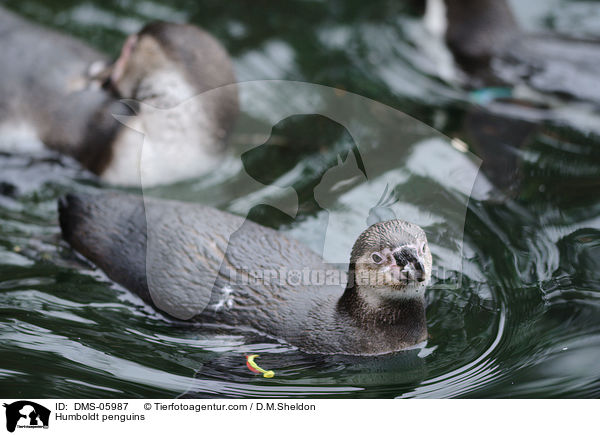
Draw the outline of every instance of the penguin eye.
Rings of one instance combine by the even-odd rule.
[[[427,246],[427,243],[423,241],[419,247],[419,252],[420,254],[424,254],[426,250]]]
[[[378,253],[374,253],[371,255],[371,259],[375,262],[373,263],[380,264],[383,260],[383,259]]]

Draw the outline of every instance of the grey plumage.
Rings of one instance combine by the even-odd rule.
[[[137,161],[119,165],[119,149],[142,146],[137,136],[124,134],[130,130],[113,115],[145,116],[131,99],[161,108],[169,108],[209,90],[234,83],[235,79],[232,64],[226,51],[211,35],[192,25],[157,22],[149,24],[134,36],[139,45],[130,44],[127,56],[121,56],[119,82],[113,82],[115,68],[102,53],[66,35],[31,23],[0,7],[0,50],[2,54],[0,65],[0,126],[9,129],[15,127],[27,129],[27,141],[40,142],[50,148],[72,156],[93,172],[121,184],[138,185]],[[191,144],[175,143],[172,147],[193,147],[205,149],[207,156],[220,156],[238,113],[237,89],[229,85],[221,91],[209,93],[201,102],[199,113],[170,112],[165,116],[176,117],[172,124],[165,123],[165,129],[190,131]],[[23,144],[6,143],[7,137],[0,137],[0,148],[18,150]],[[105,175],[113,163],[120,170],[131,173]],[[165,180],[176,179],[176,174],[165,174]],[[180,153],[182,161],[187,158],[185,151]],[[127,104],[120,103],[121,98],[130,99]],[[183,143],[188,137],[180,136]],[[156,185],[162,181],[158,175]]]
[[[517,23],[507,3],[503,0],[445,0],[447,11],[447,21],[446,40],[450,49],[461,63],[466,63],[471,67],[487,64],[493,56],[503,52],[511,41],[515,39],[518,31]]]
[[[188,82],[192,84],[196,96],[200,95],[210,90],[232,84],[236,81],[231,61],[227,52],[216,39],[204,30],[192,25],[163,22],[153,22],[144,27],[139,33],[140,36],[148,35],[156,39],[161,45],[166,54],[174,64],[182,66],[182,71]],[[211,109],[210,114],[213,118],[213,124],[223,131],[222,136],[226,135],[232,129],[238,110],[238,100],[237,89],[233,86],[228,86],[223,92],[209,95]]]
[[[384,300],[379,307],[373,307],[351,282],[345,289],[341,283],[289,281],[289,276],[266,276],[252,280],[252,274],[268,271],[309,272],[313,278],[320,273],[326,276],[338,270],[300,243],[273,230],[224,212],[200,205],[108,193],[96,196],[70,195],[59,202],[60,220],[63,236],[73,247],[99,266],[112,278],[168,314],[199,321],[252,328],[267,335],[283,339],[305,351],[316,353],[379,354],[400,350],[424,340],[427,334],[423,292],[417,297]],[[427,241],[420,227],[397,220],[371,226],[359,238],[351,257],[357,258],[372,248]],[[204,308],[196,313],[173,305],[175,301],[181,305],[191,300],[192,305]]]
[[[93,119],[100,119],[103,133],[110,138],[119,124],[115,119],[104,120],[101,112],[129,113],[125,109],[119,108],[119,104],[106,93],[86,86],[89,66],[95,62],[108,62],[104,55],[80,42],[56,32],[33,25],[12,13],[0,8],[0,47],[2,54],[0,65],[0,125],[28,124],[42,142],[51,148],[85,159],[80,146],[97,133]],[[97,162],[89,162],[92,170]]]
[[[600,41],[580,39],[553,34],[531,34],[520,28],[506,0],[446,0],[448,25],[446,32],[446,40],[456,59],[466,70],[483,79],[484,84],[505,83],[511,85],[523,83],[541,92],[557,94],[600,104],[600,89],[598,78],[600,67]]]

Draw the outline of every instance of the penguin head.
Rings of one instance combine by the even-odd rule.
[[[359,236],[353,247],[350,261],[353,272],[354,286],[362,293],[369,297],[376,297],[384,299],[422,297],[424,293],[424,288],[430,279],[432,271],[432,258],[425,233],[419,226],[397,219],[373,224]]]
[[[208,90],[235,82],[232,64],[225,49],[208,33],[193,25],[162,22],[154,22],[147,25],[139,32],[129,36],[123,46],[119,57],[113,66],[108,84],[120,97],[142,100],[162,97],[169,94],[173,97],[170,102],[177,104],[186,99],[197,95]]]

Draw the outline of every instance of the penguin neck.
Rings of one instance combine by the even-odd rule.
[[[370,295],[371,289],[362,289],[349,279],[349,283],[338,302],[337,307],[339,312],[352,318],[362,325],[368,325],[369,327],[384,328],[388,327],[399,328],[405,327],[407,329],[413,330],[426,327],[424,288],[419,294],[408,297],[379,297]],[[389,288],[389,293],[393,294],[394,290]],[[352,269],[348,275],[353,275]]]
[[[178,105],[196,95],[195,89],[187,80],[184,74],[179,71],[175,68],[164,68],[155,71],[144,76],[140,81],[134,93],[134,99],[161,109],[168,109]]]
[[[225,143],[219,135],[219,130],[210,107],[205,98],[195,96],[194,88],[179,75],[177,69],[168,69],[147,74],[133,93],[133,98],[140,102],[135,115],[128,123],[131,128],[123,129],[112,144],[111,159],[101,174],[102,178],[109,183],[134,186],[138,186],[141,181],[145,187],[171,183],[188,178],[192,178],[213,169],[224,153]],[[140,141],[139,132],[144,132],[143,141]]]
[[[473,67],[481,66],[482,63],[487,63],[492,56],[504,49],[509,42],[518,35],[519,29],[517,22],[506,0],[445,0],[447,21],[446,38],[449,47],[459,63],[477,63]]]

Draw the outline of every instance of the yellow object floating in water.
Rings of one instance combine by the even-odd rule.
[[[247,367],[252,371],[256,373],[260,373],[264,375],[262,376],[266,378],[271,378],[275,375],[274,371],[270,370],[265,370],[259,367],[254,360],[254,359],[259,357],[259,355],[255,354],[251,355],[246,356],[247,361],[246,362]]]

